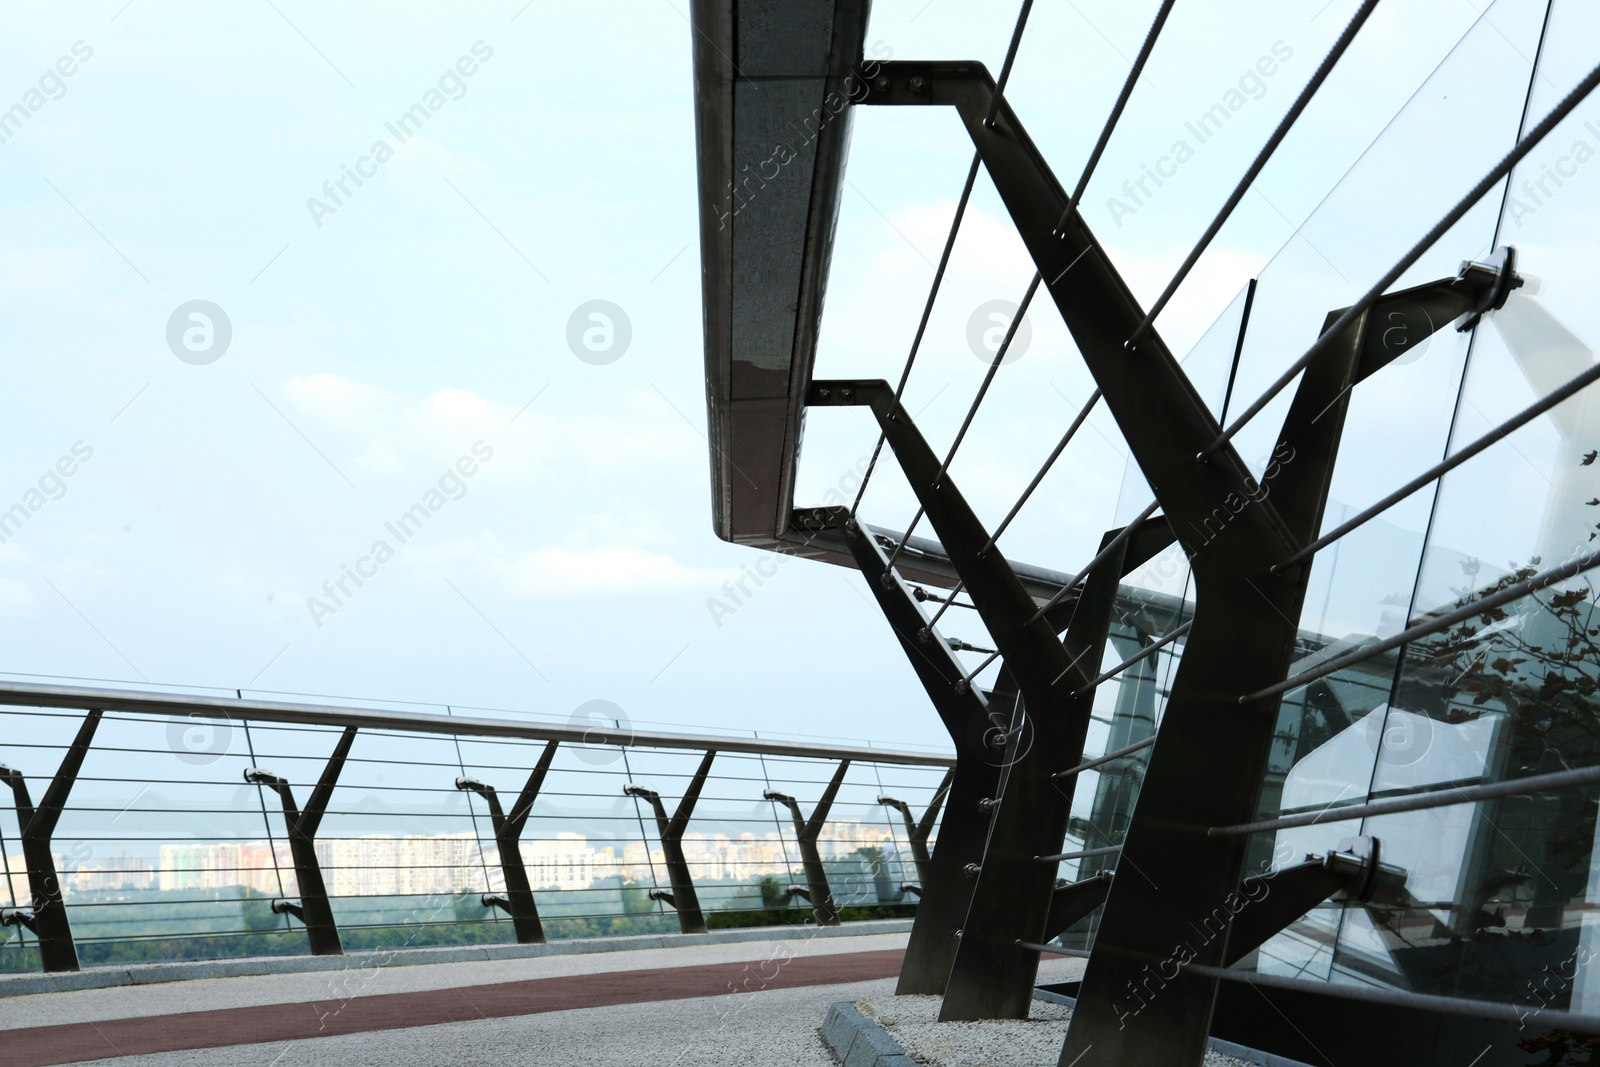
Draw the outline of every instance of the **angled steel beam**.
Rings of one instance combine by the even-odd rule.
[[[624,787],[624,794],[646,800],[653,807],[671,887],[671,891],[651,890],[650,899],[663,900],[676,910],[682,933],[706,933],[707,927],[682,846],[682,839],[717,752],[709,749],[705,754],[673,815],[669,817],[659,793],[640,786],[631,784]]]
[[[1112,882],[1113,871],[1102,871],[1076,882],[1059,886],[1052,895],[1044,939],[1047,943],[1057,937],[1104,902]]]
[[[0,776],[13,792],[31,899],[28,908],[8,909],[0,920],[5,925],[20,925],[34,933],[38,941],[42,968],[45,972],[78,971],[80,967],[51,847],[52,837],[102,716],[101,710],[89,710],[38,806],[33,805],[22,772],[0,764]]]
[[[1246,878],[1230,902],[1218,908],[1203,921],[1208,928],[1228,928],[1224,967],[1233,965],[1327,899],[1365,903],[1379,898],[1396,904],[1414,903],[1404,891],[1407,871],[1381,861],[1380,841],[1373,837],[1356,837],[1343,840],[1338,850],[1268,874]]]
[[[510,916],[518,944],[543,944],[546,939],[520,848],[520,839],[534,803],[552,764],[559,742],[553,740],[548,742],[517,799],[509,816],[505,815],[494,787],[467,777],[458,777],[455,782],[456,789],[473,791],[483,797],[489,809],[506,890],[505,896],[483,894],[484,906],[500,907]]]
[[[979,808],[979,801],[998,795],[1000,762],[983,743],[992,730],[984,695],[973,687],[957,688],[965,672],[947,643],[928,623],[910,590],[890,572],[882,544],[842,508],[796,513],[798,522],[840,530],[865,580],[954,744],[957,759],[922,819],[914,822],[908,805],[902,806],[921,883],[918,904],[896,994],[943,994],[955,955],[957,934],[965,919],[976,883],[965,874],[967,865],[980,863],[991,816]],[[925,845],[942,804],[944,813],[932,856]]]
[[[272,789],[280,797],[300,896],[300,901],[276,900],[272,903],[273,912],[290,914],[304,922],[312,955],[343,955],[339,932],[333,915],[319,861],[315,851],[315,837],[358,729],[352,726],[344,729],[304,810],[296,805],[290,784],[286,779],[260,768],[247,768],[243,775],[247,782]]]
[[[814,917],[819,925],[830,926],[839,924],[838,912],[831,894],[826,871],[817,846],[821,831],[851,762],[847,759],[841,761],[808,820],[803,814],[796,798],[771,789],[764,791],[763,798],[786,806],[792,815],[807,885],[803,892],[795,892],[812,903]]]
[[[1005,101],[988,121],[995,87],[980,63],[893,63],[873,81],[868,103],[955,107],[1148,483],[1190,556],[1198,605],[1118,866],[1125,873],[1110,894],[1060,1063],[1075,1063],[1097,1045],[1133,1062],[1193,1064],[1204,1054],[1217,980],[1207,969],[1225,960],[1226,930],[1211,939],[1196,936],[1197,924],[1240,885],[1248,853],[1240,841],[1219,850],[1203,840],[1207,827],[1247,821],[1258,803],[1279,702],[1277,694],[1239,701],[1284,677],[1293,652],[1309,568],[1282,565],[1317,535],[1352,386],[1406,350],[1391,350],[1370,336],[1382,303],[1351,319],[1308,366],[1261,482],[1254,479],[1158,333],[1151,329],[1130,344],[1145,315]],[[1128,1027],[1129,998],[1147,971],[1176,954],[1201,965],[1165,982],[1140,1026]]]
[[[1142,562],[1172,538],[1162,523],[1154,522],[1139,537],[1108,535],[1113,557],[1082,581],[1065,645],[1056,637],[1056,622],[1042,614],[907,413],[882,381],[822,381],[813,383],[809,399],[811,406],[869,406],[1017,685],[1030,739],[999,724],[1007,778],[945,993],[941,1019],[1026,1018],[1040,955],[1024,945],[1041,941],[1055,884],[1055,871],[1034,858],[1059,851],[1070,817],[1071,785],[1057,786],[1051,775],[1081,758],[1094,695],[1077,693],[1097,673],[1127,554]]]

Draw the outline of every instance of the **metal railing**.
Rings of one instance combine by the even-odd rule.
[[[880,799],[888,792],[918,812],[936,803],[952,757],[935,752],[565,723],[75,686],[0,684],[0,780],[10,787],[16,822],[0,811],[1,971],[76,969],[85,963],[504,942],[812,921],[911,915],[921,885],[915,858],[927,849]],[[790,820],[792,804],[814,811],[809,820]]]

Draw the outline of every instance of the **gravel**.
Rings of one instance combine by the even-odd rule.
[[[911,1058],[930,1067],[1056,1067],[1072,1010],[1065,1005],[1035,1001],[1029,1019],[968,1022],[937,1022],[941,996],[873,996],[855,1001],[855,1007],[864,1015],[880,1024]],[[1211,1051],[1204,1058],[1205,1067],[1252,1067],[1245,1061]]]

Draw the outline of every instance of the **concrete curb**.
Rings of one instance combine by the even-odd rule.
[[[99,966],[72,973],[0,975],[0,998],[44,993],[85,990],[191,980],[513,959],[780,940],[847,937],[910,932],[912,919],[889,919],[854,922],[835,927],[819,927],[809,924],[717,930],[702,934],[639,935],[562,940],[540,945],[507,944],[365,951],[336,956],[287,956]]]
[[[850,1002],[839,1002],[832,1005],[822,1027],[821,1035],[825,1043],[838,1058],[843,1067],[915,1067],[916,1062],[891,1038],[879,1024],[867,1018]]]

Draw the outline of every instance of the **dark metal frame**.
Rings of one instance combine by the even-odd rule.
[[[518,797],[509,816],[504,813],[495,788],[468,777],[457,777],[455,788],[476,793],[482,797],[489,809],[506,891],[504,895],[484,894],[481,900],[486,907],[498,907],[510,916],[518,944],[543,944],[546,940],[520,847],[520,839],[535,801],[552,764],[559,742],[553,740],[548,742]]]
[[[52,838],[102,716],[101,710],[90,710],[81,724],[58,769],[37,806],[32,804],[23,773],[0,764],[0,776],[13,792],[31,899],[29,908],[6,909],[0,916],[0,926],[21,925],[37,937],[42,967],[45,972],[71,972],[80,968],[51,846]]]
[[[1056,623],[1024,588],[886,382],[867,381],[814,382],[810,396],[812,406],[869,406],[949,556],[1018,687],[1025,724],[1014,726],[1002,718],[990,738],[1004,753],[1008,779],[986,839],[969,833],[962,838],[984,849],[976,883],[946,986],[941,1019],[1024,1018],[1030,1004],[1039,954],[1018,946],[1042,940],[1055,890],[1055,870],[1037,857],[1056,852],[1068,827],[1072,790],[1053,781],[1064,751],[1082,755],[1094,695],[1083,691],[1098,671],[1122,576],[1170,544],[1173,535],[1163,522],[1153,521],[1107,535],[1100,565],[1089,572],[1071,600],[1061,598],[1069,619],[1066,645],[1056,637]],[[883,585],[887,576],[868,571],[870,585]],[[973,688],[964,675],[953,687],[957,693]]]
[[[837,926],[840,921],[817,843],[824,824],[852,760],[844,759],[840,763],[809,818],[804,815],[796,798],[771,789],[763,791],[763,798],[784,805],[791,812],[806,882],[805,886],[789,886],[788,891],[811,902],[815,920],[822,926]]]
[[[669,817],[659,793],[634,784],[623,787],[626,795],[646,800],[653,807],[671,890],[653,889],[649,895],[651,899],[663,901],[674,908],[678,916],[681,932],[688,934],[707,932],[707,926],[682,846],[683,837],[717,752],[713,748],[705,753],[674,813]]]
[[[954,775],[953,770],[947,773],[920,819],[915,816],[909,803],[886,795],[880,795],[878,802],[901,813],[907,829],[908,846],[920,881],[925,882],[931,877],[932,861],[927,843],[938,821],[938,817],[951,786]]]
[[[1317,536],[1352,387],[1401,354],[1365,326],[1393,311],[1422,336],[1443,323],[1498,307],[1514,282],[1509,261],[1468,267],[1459,277],[1379,297],[1364,307],[1330,314],[1318,357],[1308,361],[1265,477],[1256,482],[981,66],[968,63],[886,63],[865,103],[955,107],[1161,508],[1168,530],[1151,554],[1178,537],[1190,557],[1198,604],[1118,867],[1140,875],[1120,878],[1110,894],[1061,1061],[1074,1062],[1096,1044],[1142,1062],[1196,1062],[1205,1048],[1217,979],[1202,968],[1227,963],[1226,933],[1192,950],[1193,930],[1242,885],[1248,842],[1208,835],[1211,826],[1242,822],[1256,810],[1281,691],[1262,692],[1282,680],[1291,663],[1309,568],[1290,559]],[[1087,721],[1087,712],[1041,686],[1040,667],[1057,664],[1066,652],[1056,640],[1024,642],[1015,631],[1026,596],[1011,578],[1009,611],[999,608],[989,586],[1004,559],[974,549],[988,541],[939,466],[903,411],[886,403],[883,383],[814,382],[811,404],[869,403],[1024,696],[1038,737]],[[1042,938],[1036,916],[1047,897],[1021,867],[1015,843],[1044,836],[1037,832],[1009,841],[998,818],[979,876],[1002,875],[1005,888],[976,894],[940,1018],[1023,1017]],[[1036,790],[1081,753],[1082,734],[1057,734],[1038,746],[1055,765],[1035,772],[1025,755],[1012,769],[1000,815],[1014,809],[1054,831],[1053,800]],[[1199,966],[1162,983],[1158,1023],[1127,1030],[1121,998],[1181,945]],[[1078,593],[1077,625],[1099,579],[1105,588],[1084,626],[1105,625],[1122,571],[1109,539]],[[1068,647],[1103,648],[1104,636],[1068,629]],[[1079,674],[1072,687],[1091,694],[1095,677]],[[1294,478],[1272,481],[1292,462]],[[1043,846],[1026,858],[1055,852]]]
[[[918,907],[896,991],[903,994],[943,994],[975,885],[965,868],[980,861],[991,817],[978,804],[998,794],[1001,761],[984,741],[995,734],[985,696],[970,687],[959,687],[964,671],[946,641],[930,627],[911,591],[890,570],[882,543],[841,508],[808,513],[803,520],[810,528],[832,526],[841,531],[849,549],[955,746],[956,762],[948,776],[938,847],[928,856],[925,844],[940,803],[934,802],[911,835],[921,883]]]
[[[282,899],[272,901],[272,911],[293,915],[305,925],[310,950],[313,955],[342,955],[343,948],[315,848],[315,837],[357,732],[357,726],[347,726],[327,762],[315,788],[302,809],[296,805],[290,783],[284,778],[259,768],[247,768],[244,775],[246,782],[274,790],[281,800],[300,898],[298,902]]]

